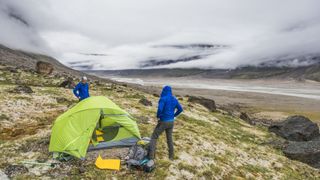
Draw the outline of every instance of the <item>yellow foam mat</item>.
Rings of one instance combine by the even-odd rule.
[[[120,170],[120,159],[102,159],[102,156],[101,158],[100,154],[96,160],[95,165],[100,169],[105,169],[116,170]]]
[[[97,138],[98,143],[99,142],[100,142],[104,141],[103,137],[99,136]]]
[[[96,135],[103,135],[103,132],[98,130],[96,130]]]

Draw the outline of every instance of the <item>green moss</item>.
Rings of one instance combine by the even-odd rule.
[[[142,94],[137,93],[133,94],[127,94],[123,97],[127,98],[131,98],[138,99],[147,98]]]
[[[204,177],[206,179],[213,179],[215,177],[215,173],[213,169],[213,171],[211,170],[203,170],[205,171],[201,172],[200,176]]]
[[[22,96],[16,95],[18,96],[14,96],[11,98],[18,100],[22,100],[31,101],[32,99],[32,97],[30,96]]]
[[[0,114],[0,121],[5,120],[9,120],[9,117],[8,116],[4,114]]]
[[[247,164],[247,165],[242,166],[241,169],[243,169],[249,172],[254,173],[266,173],[270,171],[267,169],[267,168],[256,165]]]
[[[210,171],[211,171],[215,174],[220,174],[222,170],[219,166],[220,165],[216,165],[212,164],[209,166]]]
[[[62,95],[60,91],[59,92],[59,88],[47,87],[43,88],[45,89],[40,89],[39,92],[40,94],[47,95],[53,95],[60,96]]]
[[[178,169],[181,170],[185,170],[194,174],[198,173],[197,172],[197,167],[191,165],[181,162],[178,164]]]

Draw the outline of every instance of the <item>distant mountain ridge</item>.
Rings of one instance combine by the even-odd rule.
[[[291,68],[298,67],[309,66],[313,65],[320,64],[320,55],[314,54],[316,55],[310,55],[293,57],[289,58],[279,58],[275,60],[271,60],[263,62],[258,65],[260,67],[293,67]]]
[[[86,72],[95,74],[99,76],[114,76],[145,77],[149,76],[156,77],[196,77],[216,79],[284,79],[307,80],[320,81],[320,64],[313,64],[313,65],[297,67],[279,67],[257,66],[249,66],[241,67],[234,69],[199,69],[195,68],[189,69],[140,69],[118,70],[114,70],[86,71]]]

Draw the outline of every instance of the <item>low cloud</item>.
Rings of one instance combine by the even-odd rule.
[[[85,0],[71,0],[67,1],[57,0],[40,1],[36,0],[0,0],[0,43],[13,48],[52,55],[65,64],[79,68],[102,69],[120,69],[150,67],[143,65],[147,62],[155,62],[153,68],[165,67],[170,68],[178,67],[183,68],[199,67],[204,68],[233,68],[245,65],[256,65],[266,61],[318,54],[320,50],[320,13],[318,9],[320,2],[316,0],[285,0],[281,1],[271,0],[258,1],[254,0],[233,1],[213,0],[167,0],[157,1],[143,0],[137,1],[123,0],[115,1]],[[193,44],[204,44],[225,47],[219,49],[207,47],[202,48],[192,47],[180,48]],[[201,55],[201,58],[188,58]]]

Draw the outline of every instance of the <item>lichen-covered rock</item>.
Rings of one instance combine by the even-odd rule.
[[[144,105],[145,106],[152,106],[152,102],[149,100],[145,98],[141,98],[139,101],[139,103]]]
[[[319,128],[317,124],[312,122],[311,120],[303,116],[290,116],[292,117],[288,117],[285,121],[279,122],[274,124],[269,127],[269,131],[273,132],[278,135],[288,140],[295,141],[308,141],[314,139],[314,138],[319,137]]]
[[[69,79],[65,80],[61,83],[60,83],[59,87],[68,88],[69,89],[73,89],[75,87],[75,83],[74,83],[72,78],[67,78]]]
[[[20,174],[23,174],[28,172],[28,170],[25,166],[21,165],[8,165],[5,169],[5,173],[9,178],[10,176],[10,178]]]
[[[45,75],[49,75],[53,72],[54,68],[52,64],[48,63],[49,62],[38,61],[36,65],[36,69],[37,73]]]
[[[216,111],[216,106],[215,101],[211,99],[207,99],[203,97],[189,96],[188,101],[189,102],[197,103],[202,105],[208,109],[208,110],[214,112],[212,111]]]
[[[33,93],[33,90],[31,89],[32,88],[26,85],[19,85],[17,86],[12,90],[9,92],[14,93],[29,93],[27,94]]]

